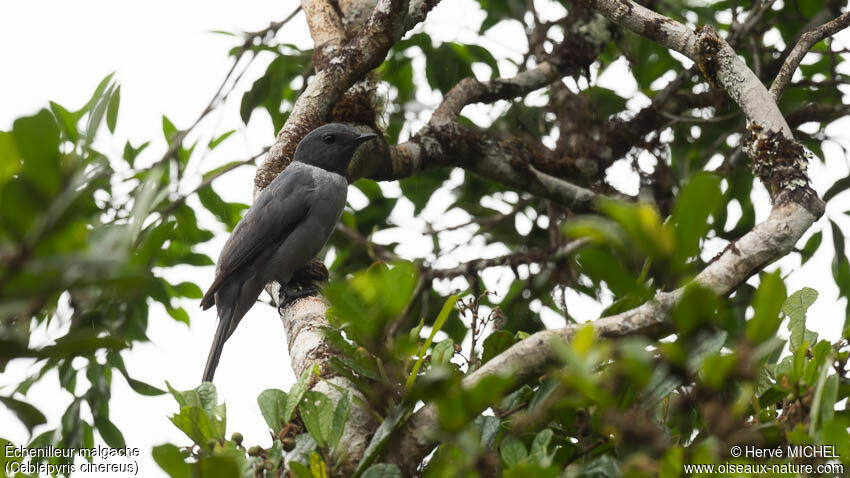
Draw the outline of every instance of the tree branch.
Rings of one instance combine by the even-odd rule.
[[[491,258],[471,260],[455,267],[440,269],[429,269],[423,274],[430,279],[449,278],[468,274],[488,268],[507,265],[526,264],[538,262],[551,262],[560,260],[571,254],[589,242],[585,239],[577,239],[562,246],[554,251],[540,250],[508,254]]]
[[[805,32],[800,38],[785,60],[770,88],[770,93],[774,100],[778,101],[784,91],[790,83],[794,73],[802,60],[811,48],[820,41],[850,26],[850,10],[840,16],[820,26],[811,29]]]

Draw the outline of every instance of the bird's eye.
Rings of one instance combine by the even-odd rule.
[[[324,134],[322,138],[323,142],[327,144],[333,144],[335,140],[335,137],[331,134]]]

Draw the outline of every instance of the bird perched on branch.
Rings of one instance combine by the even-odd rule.
[[[264,189],[236,226],[221,252],[216,269],[216,277],[201,301],[201,307],[205,310],[216,304],[219,321],[203,375],[203,381],[212,381],[225,342],[232,334],[242,318],[256,301],[267,283],[275,281],[281,284],[280,303],[282,307],[297,298],[318,293],[314,288],[294,289],[289,284],[294,274],[314,258],[330,237],[340,217],[346,202],[347,186],[346,171],[355,151],[360,144],[375,138],[376,134],[363,134],[344,124],[332,123],[318,128],[307,134],[297,146],[292,163]]]

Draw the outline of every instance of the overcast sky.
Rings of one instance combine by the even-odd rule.
[[[53,100],[72,110],[81,107],[104,76],[114,71],[121,86],[121,108],[116,139],[100,146],[117,157],[127,138],[135,144],[154,139],[148,159],[162,155],[161,115],[166,115],[180,128],[190,125],[209,100],[231,64],[225,53],[237,43],[234,38],[213,34],[213,30],[254,31],[286,16],[296,7],[296,1],[248,0],[236,3],[219,0],[124,2],[89,0],[79,2],[30,0],[0,2],[0,129],[8,131],[14,118],[33,113]],[[241,431],[249,444],[270,445],[266,427],[256,405],[256,396],[267,387],[288,390],[293,380],[282,327],[276,314],[268,307],[254,306],[226,346],[216,377],[220,400],[227,402],[228,432]],[[171,319],[158,304],[153,307],[148,331],[152,343],[137,345],[125,358],[132,376],[163,388],[166,379],[178,390],[197,387],[214,330],[216,312],[197,309],[197,300],[183,302],[192,319],[190,328]],[[114,377],[110,416],[123,432],[128,446],[141,448],[141,476],[165,476],[150,458],[150,447],[162,443],[189,444],[189,440],[166,419],[177,407],[171,396],[151,398],[135,395],[120,376]],[[239,131],[194,171],[206,171],[226,162],[250,157],[273,140],[272,124],[265,113],[256,111],[248,127],[242,124],[237,111],[242,92],[261,74],[270,58],[261,57],[247,74],[232,100],[201,125],[200,132],[207,138],[235,128]],[[845,303],[836,301],[838,293],[829,273],[830,251],[829,227],[824,230],[824,248],[800,270],[796,254],[781,261],[790,292],[805,286],[815,287],[821,295],[810,311],[810,327],[832,340],[839,338]],[[430,15],[426,31],[439,40],[470,41],[482,16],[471,0],[444,2]],[[417,232],[424,222],[411,219],[412,205],[402,200],[392,216],[400,226],[377,240],[402,239],[401,255],[427,257],[431,242]],[[31,389],[27,398],[49,416],[49,425],[54,428],[72,397],[60,389],[54,372]],[[836,179],[848,175],[847,159],[836,145],[826,145],[826,168],[815,160],[810,169],[815,188],[821,193]],[[254,170],[247,166],[214,183],[217,191],[228,200],[250,203]],[[497,55],[518,55],[525,45],[519,28],[492,31],[483,44]],[[29,441],[25,428],[4,409],[0,409],[0,435],[21,445]],[[181,268],[168,274],[169,281],[192,280],[205,290],[212,279],[213,269]],[[279,37],[306,47],[310,40],[301,14],[284,28]],[[444,192],[428,206],[425,216],[442,223],[460,222],[457,215],[442,215],[450,197]],[[199,215],[205,226],[215,231],[217,237],[202,249],[215,260],[227,234],[208,214]],[[576,296],[570,296],[571,313],[582,319],[596,318],[602,306]],[[30,362],[15,361],[0,378],[0,386],[14,384],[34,370]],[[460,250],[451,260],[502,254],[505,250],[473,244]],[[626,95],[634,91],[634,84],[615,72],[606,73],[604,85]],[[494,269],[487,272],[487,285],[498,290],[511,281],[508,270]],[[850,224],[843,210],[834,199],[826,213],[846,228]],[[634,180],[623,167],[613,172],[615,184],[633,188]],[[758,219],[763,219],[769,210],[764,189],[759,185]],[[59,323],[54,330],[34,335],[34,343],[42,343],[64,330]],[[491,107],[474,107],[470,114],[486,118]],[[428,107],[433,106],[434,96],[423,91],[419,99]],[[384,190],[398,195],[398,187],[388,183]],[[805,236],[824,228],[824,218]],[[84,391],[87,386],[83,377],[77,391]],[[722,244],[705,253],[711,257]],[[351,203],[357,208],[357,196],[352,194]],[[513,73],[505,63],[502,74]],[[462,181],[460,172],[452,180]],[[832,129],[846,128],[847,122]]]

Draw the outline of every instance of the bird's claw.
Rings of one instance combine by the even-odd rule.
[[[317,295],[319,291],[316,287],[312,286],[300,287],[302,286],[295,286],[285,285],[280,287],[279,296],[279,302],[278,311],[280,312],[287,307],[293,302],[298,299],[305,297]]]

